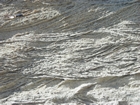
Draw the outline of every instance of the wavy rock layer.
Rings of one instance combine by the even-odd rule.
[[[67,104],[77,105],[82,104],[88,105],[89,104],[93,105],[94,104],[121,105],[133,104],[140,101],[140,0],[1,0],[0,3],[0,50],[0,104],[5,105],[30,105]],[[19,13],[23,15],[22,17],[16,17]],[[10,19],[10,16],[15,16],[14,19]]]

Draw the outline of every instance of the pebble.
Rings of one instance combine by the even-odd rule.
[[[9,16],[10,19],[14,19],[16,17],[12,16]]]
[[[17,16],[15,17],[23,17],[23,14],[19,13],[15,15]]]

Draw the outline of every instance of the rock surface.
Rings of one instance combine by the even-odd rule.
[[[1,0],[0,3],[0,105],[56,105],[60,104],[67,105],[113,105],[139,105],[140,99],[140,0]]]

